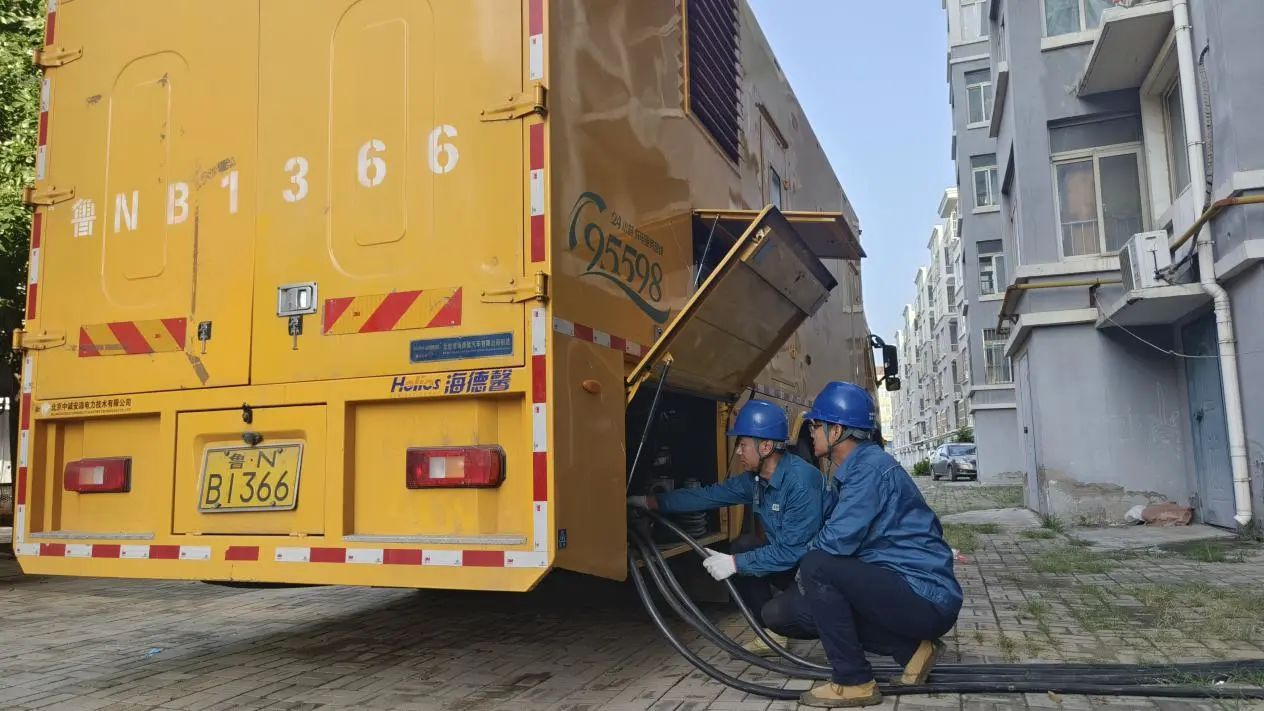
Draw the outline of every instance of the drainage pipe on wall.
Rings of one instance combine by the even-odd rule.
[[[1226,290],[1217,281],[1212,233],[1207,224],[1207,220],[1197,235],[1196,248],[1202,288],[1213,298],[1219,346],[1219,356],[1234,486],[1235,519],[1240,526],[1245,526],[1253,520],[1253,509],[1236,343],[1230,299]],[[1175,28],[1183,113],[1188,142],[1188,148],[1196,215],[1202,215],[1206,209],[1206,196],[1201,188],[1206,182],[1205,144],[1203,138],[1203,121],[1196,78],[1189,0],[1172,0],[1173,17]]]

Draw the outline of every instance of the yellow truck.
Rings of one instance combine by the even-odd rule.
[[[202,580],[233,580],[523,591],[555,568],[624,579],[626,492],[714,481],[727,471],[726,420],[742,397],[773,399],[798,418],[812,393],[831,378],[873,383],[874,371],[861,300],[857,218],[744,0],[49,0],[45,43],[34,59],[44,70],[36,180],[25,196],[34,211],[26,324],[15,340],[24,357],[14,550],[27,573]],[[737,510],[699,520],[708,542],[735,535]]]

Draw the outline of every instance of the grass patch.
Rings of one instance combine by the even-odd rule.
[[[1042,528],[1055,533],[1065,533],[1066,529],[1065,523],[1057,517],[1046,514],[1042,514],[1040,518]]]
[[[949,523],[943,525],[944,533],[949,545],[964,553],[973,553],[979,549],[979,535],[985,535],[996,534],[1000,532],[1000,527],[996,524],[957,524]]]
[[[1058,534],[1054,531],[1045,529],[1039,529],[1035,530],[1022,531],[1020,535],[1026,538],[1037,540],[1050,540],[1056,538]]]
[[[1194,640],[1239,641],[1257,644],[1264,639],[1264,593],[1198,582],[1176,585],[1109,587],[1090,585],[1077,585],[1069,590],[1075,596],[1068,606],[1071,615],[1084,631],[1094,633],[1106,630],[1136,634],[1157,644]],[[1240,683],[1255,683],[1244,680]]]
[[[994,498],[998,508],[1020,508],[1024,506],[1025,502],[1025,498],[1024,491],[1022,486],[1005,486],[1001,487],[994,487]]]
[[[1071,608],[1072,617],[1088,632],[1098,632],[1104,630],[1119,629],[1133,622],[1125,609],[1115,603],[1114,599],[1104,588],[1095,586],[1080,586],[1075,590],[1080,594],[1080,598]]]
[[[1264,638],[1264,593],[1236,588],[1216,586],[1200,583],[1133,588],[1129,591],[1141,604],[1144,611],[1153,618],[1155,627],[1177,629],[1194,638],[1253,642]]]
[[[940,516],[969,511],[990,509],[1022,507],[1024,503],[1023,485],[972,486],[967,488],[944,485],[926,489],[923,493],[929,506]]]
[[[1095,554],[1073,546],[1066,546],[1045,551],[1031,558],[1032,569],[1037,573],[1058,574],[1093,574],[1104,573],[1115,567],[1109,557]]]
[[[1051,610],[1049,603],[1039,600],[1032,600],[1021,604],[1018,608],[1019,612],[1039,621],[1045,619]]]
[[[1245,562],[1247,558],[1245,552],[1239,548],[1237,543],[1210,541],[1197,542],[1165,546],[1164,549],[1195,561],[1206,563],[1240,563]]]
[[[998,646],[1006,661],[1010,663],[1018,661],[1019,657],[1017,652],[1018,646],[1014,640],[1001,632],[998,641]]]
[[[1193,685],[1208,686],[1223,682],[1227,684],[1256,687],[1264,687],[1264,672],[1252,670],[1243,670],[1225,674],[1211,675],[1176,671],[1172,673],[1170,677],[1166,677],[1163,681],[1169,684],[1178,685]]]

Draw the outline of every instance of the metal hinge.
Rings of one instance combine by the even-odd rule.
[[[33,56],[34,65],[44,69],[63,66],[79,59],[83,56],[83,48],[71,49],[63,47],[49,46],[36,49]]]
[[[483,110],[480,115],[480,120],[484,122],[506,121],[519,119],[533,115],[543,116],[547,114],[547,92],[543,84],[535,83],[525,92],[509,98],[506,104]]]
[[[23,188],[22,201],[27,207],[39,206],[49,206],[75,198],[75,187],[60,187],[52,185],[37,185]]]
[[[43,332],[39,334],[28,334],[19,328],[13,332],[13,350],[18,352],[30,350],[44,350],[59,347],[66,343],[66,337],[64,333],[48,332]]]
[[[512,280],[510,288],[502,290],[482,291],[481,298],[482,303],[523,303],[531,301],[546,302],[549,297],[549,280],[548,275],[542,272],[538,272],[532,276],[525,276]]]

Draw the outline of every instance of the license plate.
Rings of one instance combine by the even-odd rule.
[[[205,450],[202,468],[199,502],[199,511],[208,512],[282,511],[296,508],[303,449],[303,443],[283,443],[254,447],[216,447]]]

